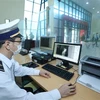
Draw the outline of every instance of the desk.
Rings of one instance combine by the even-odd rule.
[[[77,77],[78,74],[77,73],[76,71],[74,77],[70,81],[67,81],[51,73],[51,78],[47,79],[43,77],[40,77],[40,76],[30,76],[34,81],[37,82],[37,84],[45,90],[48,91],[56,88],[59,88],[62,84],[64,84],[64,83],[68,83],[68,82],[74,83]],[[78,83],[76,83],[76,89],[78,90],[76,91],[77,92],[76,94],[65,98],[63,98],[61,100],[100,100],[100,94]],[[16,59],[17,61],[19,61],[19,63],[21,63],[22,64],[22,61],[21,60],[23,60],[23,62],[26,62],[26,58],[28,62],[31,61],[30,58],[28,58],[28,56],[23,56],[22,59],[21,59],[21,56],[18,57],[18,55]],[[50,62],[50,64],[52,64],[55,65],[55,61]],[[42,69],[43,71],[44,69],[41,68],[42,67],[41,64],[40,67],[38,67],[38,69]],[[74,71],[73,69],[70,69],[70,71],[72,71],[72,72]],[[20,58],[21,60],[19,60]],[[18,60],[17,59],[18,59]]]

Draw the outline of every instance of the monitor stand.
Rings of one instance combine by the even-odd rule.
[[[66,70],[68,70],[73,67],[73,66],[69,64],[70,63],[65,60],[62,60],[62,65],[66,67]]]

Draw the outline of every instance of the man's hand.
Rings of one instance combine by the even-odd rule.
[[[63,85],[58,89],[61,95],[61,97],[64,97],[75,94],[76,92],[76,86],[71,84],[70,82],[69,84],[65,84]]]
[[[46,78],[50,78],[50,73],[46,71],[41,70],[39,74],[41,76],[45,77]]]

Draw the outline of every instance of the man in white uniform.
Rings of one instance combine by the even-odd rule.
[[[18,53],[20,51],[21,47],[21,36],[19,30],[17,26],[19,21],[19,19],[17,19],[9,23],[5,24],[0,24],[0,100],[57,100],[63,97],[64,97],[75,94],[76,92],[76,87],[70,84],[71,83],[62,85],[59,89],[56,89],[46,92],[39,93],[34,95],[33,93],[25,91],[25,90],[20,88],[15,82],[15,78],[13,77],[17,76],[32,75],[39,75],[48,78],[50,78],[50,74],[48,72],[40,70],[32,69],[34,68],[21,67],[12,57],[13,55]]]

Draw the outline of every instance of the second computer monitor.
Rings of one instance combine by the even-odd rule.
[[[82,45],[80,44],[66,43],[55,42],[54,44],[53,53],[53,57],[61,59],[63,62],[64,66],[69,67],[68,70],[71,66],[68,64],[71,63],[78,64],[80,59],[81,49]]]
[[[53,46],[55,41],[55,37],[49,37],[43,36],[45,37],[40,37],[40,49],[48,50],[52,50],[53,52]]]

